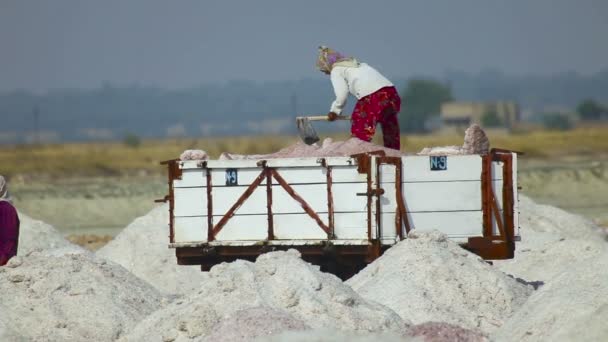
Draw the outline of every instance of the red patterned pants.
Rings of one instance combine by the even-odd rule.
[[[351,135],[367,142],[371,141],[375,133],[378,122],[382,129],[384,144],[385,147],[400,150],[400,133],[398,121],[398,114],[400,110],[401,101],[395,87],[386,87],[360,99],[356,104],[352,115],[351,124]]]

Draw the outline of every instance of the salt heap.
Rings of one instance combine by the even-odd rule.
[[[580,216],[572,214],[555,207],[537,204],[530,199],[520,194],[519,198],[520,206],[520,227],[521,241],[516,243],[515,257],[509,260],[495,261],[494,266],[506,273],[530,282],[546,283],[576,262],[588,259],[594,259],[608,250],[608,245],[603,239],[597,227],[591,222]]]
[[[140,323],[124,340],[129,341],[200,341],[221,327],[220,322],[238,321],[242,310],[259,308],[255,310],[270,310],[279,316],[284,315],[283,323],[272,326],[279,329],[267,329],[263,325],[272,323],[265,319],[240,322],[239,331],[246,332],[252,330],[258,334],[266,332],[278,333],[283,328],[294,326],[298,328],[332,328],[358,332],[381,331],[385,330],[399,331],[405,328],[405,323],[395,312],[377,303],[365,301],[349,287],[333,275],[320,272],[318,268],[303,261],[297,251],[292,250],[285,252],[273,252],[264,254],[258,257],[256,263],[240,260],[230,263],[223,263],[213,267],[209,273],[209,279],[201,284],[199,291],[156,312]]]
[[[13,257],[5,267],[0,267],[0,313],[5,324],[28,340],[53,341],[73,341],[77,340],[98,341],[110,341],[116,339],[129,330],[138,322],[161,306],[163,298],[159,292],[119,266],[96,258],[89,253],[54,256],[39,252],[34,252],[26,257]]]
[[[219,160],[255,159],[291,158],[302,157],[328,157],[349,156],[361,153],[379,151],[384,151],[387,156],[392,156],[397,157],[405,154],[401,151],[393,149],[367,142],[361,140],[353,137],[346,140],[334,142],[331,138],[326,138],[320,145],[316,143],[312,145],[307,145],[302,142],[298,142],[271,154],[244,155],[234,154],[225,152],[220,155]]]
[[[367,142],[361,140],[353,137],[348,139],[345,141],[339,141],[335,142],[330,138],[325,139],[317,152],[320,157],[343,156],[350,156],[356,154],[369,152],[382,151],[388,156],[397,157],[404,155],[404,152]]]
[[[420,155],[448,155],[471,154],[488,154],[490,145],[488,137],[478,124],[472,124],[465,132],[464,142],[462,146],[457,146],[453,145],[449,146],[427,147],[424,148],[416,154]]]
[[[464,142],[462,147],[463,153],[474,154],[486,154],[489,152],[489,148],[490,144],[487,136],[480,126],[477,124],[472,124],[465,132]]]
[[[205,151],[201,150],[185,150],[180,156],[180,160],[207,160],[209,157],[207,153]]]
[[[414,230],[408,234],[408,238],[389,249],[379,258],[346,282],[350,286],[365,298],[385,305],[396,311],[403,319],[418,324],[433,321],[450,323],[469,329],[477,329],[485,333],[491,332],[502,325],[505,320],[522,305],[533,290],[531,287],[519,283],[514,279],[495,269],[475,254],[468,252],[439,232],[418,233]]]
[[[120,264],[135,275],[145,280],[158,289],[166,293],[175,294],[188,293],[198,288],[207,278],[207,273],[201,272],[200,266],[185,266],[177,265],[175,250],[168,247],[169,219],[168,204],[164,204],[155,208],[145,215],[136,219],[124,229],[111,241],[105,246],[97,251],[96,255]]]
[[[410,341],[415,342],[430,342],[430,341],[403,336],[393,333],[371,334],[358,334],[341,331],[324,329],[322,330],[302,331],[298,332],[294,331],[289,331],[274,335],[254,340],[258,342],[336,342],[406,342]]]
[[[488,341],[487,337],[481,333],[454,325],[442,322],[429,322],[418,325],[411,326],[407,332],[407,336],[418,337],[422,337],[425,342],[443,342],[447,341],[452,342],[483,342]]]
[[[19,211],[20,227],[19,238],[18,255],[26,255],[31,252],[45,250],[55,250],[59,253],[85,253],[84,249],[71,243],[63,237],[61,233],[52,226],[41,221],[32,218]]]
[[[325,138],[321,144],[317,143],[309,145],[299,141],[276,152],[268,154],[256,154],[246,155],[223,152],[218,159],[223,160],[262,159],[285,158],[314,157],[328,157],[351,156],[355,154],[370,152],[383,151],[387,156],[396,157],[407,155],[402,151],[393,149],[361,140],[355,137],[352,137],[344,141],[334,141],[330,138]],[[446,146],[425,148],[417,155],[433,155],[440,154],[444,155],[465,154],[486,154],[489,150],[489,141],[485,133],[479,125],[473,123],[465,132],[464,142],[462,146]],[[180,156],[180,160],[204,160],[208,159],[207,152],[200,150],[185,150]]]
[[[496,341],[606,341],[608,337],[608,285],[608,253],[604,253],[593,258],[571,264],[549,282],[536,291],[512,318],[497,331],[494,337]]]

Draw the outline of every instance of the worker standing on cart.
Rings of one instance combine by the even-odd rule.
[[[4,177],[0,175],[0,266],[5,265],[11,258],[17,254],[19,231],[19,226],[20,224],[17,211],[11,203],[6,181]]]
[[[358,99],[351,117],[351,136],[370,142],[375,134],[377,124],[380,123],[383,135],[384,147],[400,150],[400,133],[398,121],[398,114],[400,110],[401,100],[395,87],[389,80],[369,65],[358,61],[354,58],[345,56],[325,46],[320,46],[317,64],[317,69],[330,76],[336,98],[332,103],[328,117],[329,121],[334,121],[344,108],[349,93]]]

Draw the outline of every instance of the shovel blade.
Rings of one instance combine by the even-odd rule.
[[[296,121],[299,134],[304,143],[308,145],[312,145],[320,140],[316,132],[307,117],[297,117]]]

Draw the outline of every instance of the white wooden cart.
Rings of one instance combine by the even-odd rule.
[[[169,193],[162,201],[168,201],[170,214],[169,233],[170,247],[175,248],[178,264],[199,265],[205,270],[218,263],[239,258],[252,259],[267,251],[294,248],[301,251],[303,258],[345,277],[375,259],[391,246],[405,238],[410,230],[439,230],[467,249],[487,259],[511,259],[519,236],[518,219],[517,154],[511,151],[494,149],[486,155],[417,156],[388,157],[380,153],[368,153],[345,157],[311,158],[289,158],[258,160],[225,160],[188,161],[172,160],[162,163],[168,166]]]

